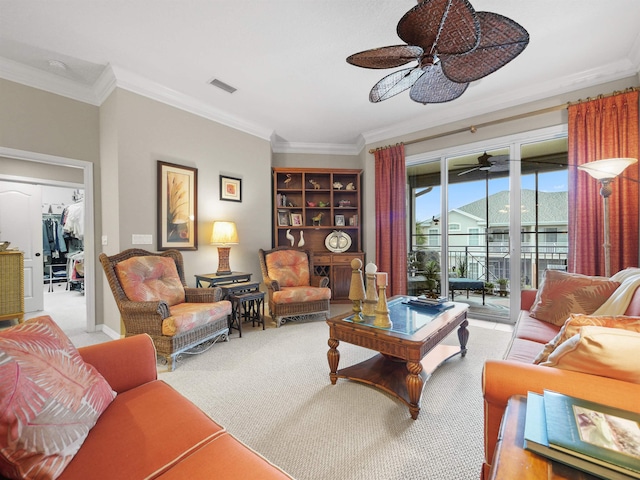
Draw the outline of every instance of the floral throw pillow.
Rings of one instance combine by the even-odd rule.
[[[626,316],[622,315],[608,316],[593,316],[581,314],[571,314],[569,318],[555,337],[551,341],[547,343],[543,349],[534,360],[535,365],[546,361],[551,353],[557,349],[561,344],[580,332],[581,328],[587,326],[595,326],[624,329],[636,332],[640,332],[640,317]]]
[[[589,276],[553,270],[546,270],[545,277],[530,311],[530,316],[539,320],[562,326],[572,313],[583,314],[590,314],[596,311],[611,295],[621,284],[604,277]]]
[[[101,414],[117,395],[93,366],[86,364],[71,342],[50,317],[42,316],[27,321],[0,333],[0,475],[8,478],[53,479],[58,477],[77,452]]]

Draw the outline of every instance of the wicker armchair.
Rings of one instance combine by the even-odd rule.
[[[223,293],[221,288],[187,288],[185,280],[183,258],[178,250],[169,250],[159,253],[154,253],[139,249],[129,249],[112,256],[102,253],[99,257],[118,307],[125,327],[125,337],[145,333],[151,336],[158,354],[166,360],[169,370],[174,370],[176,361],[183,354],[202,353],[220,339],[228,341],[228,318],[231,311],[231,302],[222,299]],[[184,288],[184,301],[176,301],[174,296],[161,297],[165,293],[171,293],[158,279],[152,279],[152,287],[156,287],[155,296],[169,299],[159,299],[147,294],[144,302],[139,298],[131,300],[125,291],[133,297],[131,287],[123,276],[122,268],[132,262],[121,263],[135,258],[139,261],[152,262],[162,262],[172,270],[174,283],[181,292]],[[177,277],[172,264],[164,260],[157,260],[157,257],[170,258],[175,262]],[[139,270],[134,277],[140,281]]]
[[[260,263],[263,279],[268,291],[268,303],[270,315],[278,327],[288,318],[293,319],[303,316],[315,314],[323,314],[329,319],[331,291],[328,287],[329,279],[326,277],[314,275],[313,254],[310,250],[303,250],[284,247],[280,247],[267,251],[260,249],[259,254]]]

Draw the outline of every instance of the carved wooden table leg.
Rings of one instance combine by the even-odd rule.
[[[419,403],[423,387],[423,381],[420,375],[423,369],[421,363],[407,362],[406,367],[409,373],[406,378],[407,391],[409,398],[409,408],[412,419],[417,419],[420,409]]]
[[[330,370],[330,376],[331,384],[335,386],[337,379],[337,372],[340,355],[339,351],[337,349],[339,342],[338,340],[333,338],[329,338],[328,343],[330,348],[327,354]]]
[[[458,331],[458,336],[461,348],[461,356],[465,358],[467,351],[466,345],[469,337],[469,332],[466,327],[468,326],[468,320],[465,319],[460,325]]]

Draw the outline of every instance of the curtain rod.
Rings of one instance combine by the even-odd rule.
[[[460,133],[468,132],[475,133],[477,129],[517,120],[561,110],[565,109],[573,105],[577,105],[585,102],[617,95],[634,91],[640,91],[640,87],[629,87],[622,91],[615,91],[608,94],[600,94],[595,97],[588,97],[584,100],[580,99],[579,100],[541,109],[487,122],[434,135],[404,142],[399,142],[407,145],[419,143]],[[377,151],[389,147],[389,146],[375,148],[369,150],[369,155]]]

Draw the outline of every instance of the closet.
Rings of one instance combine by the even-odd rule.
[[[66,290],[76,290],[84,294],[84,250],[83,245],[84,229],[84,196],[82,190],[50,187],[43,189],[42,219],[44,280],[48,292],[53,292],[56,284],[64,282]]]

